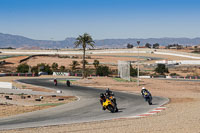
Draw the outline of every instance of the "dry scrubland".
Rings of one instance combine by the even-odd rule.
[[[136,82],[118,82],[111,78],[96,78],[81,80],[73,83],[73,84],[93,87],[104,88],[108,87],[113,90],[119,90],[128,91],[132,92],[139,93],[142,86],[146,86],[150,90],[154,96],[162,96],[170,98],[170,103],[166,105],[167,109],[155,115],[143,118],[131,119],[124,119],[104,121],[95,122],[87,123],[74,124],[54,126],[41,127],[35,128],[31,128],[12,130],[2,131],[2,133],[33,133],[37,132],[42,133],[53,133],[57,132],[61,133],[70,132],[94,133],[110,132],[114,132],[118,133],[124,132],[128,132],[133,133],[131,132],[141,133],[146,132],[159,133],[164,132],[169,133],[182,133],[184,132],[199,133],[200,129],[199,122],[200,124],[200,112],[199,114],[200,106],[200,87],[199,89],[200,82],[178,81],[165,80],[151,79],[142,79],[140,88],[136,86]]]
[[[105,53],[107,54],[102,54],[94,55],[92,54],[87,56],[90,56],[90,58],[86,59],[91,65],[87,65],[88,68],[93,68],[95,67],[91,64],[95,61],[93,60],[98,60],[101,62],[100,63],[108,65],[109,67],[113,69],[117,69],[117,66],[118,60],[125,61],[137,61],[137,54],[129,53],[125,53],[111,54]],[[77,61],[81,64],[77,67],[81,68],[82,66],[82,64],[80,63],[82,60],[82,56],[78,54],[78,58],[60,58],[56,56],[52,57],[42,56],[37,56],[29,59],[29,60],[22,62],[25,63],[26,63],[32,67],[35,66],[40,63],[45,63],[50,65],[51,66],[54,62],[58,63],[58,66],[65,66],[66,68],[71,70],[70,64],[72,64],[72,61],[76,60]],[[140,61],[146,64],[152,64],[156,62],[154,61],[165,60],[196,60],[183,57],[172,56],[166,55],[162,55],[146,53],[141,53],[140,56]],[[0,71],[4,70],[5,71],[10,71],[14,72],[16,71],[16,67],[20,64],[19,61],[29,56],[18,56],[20,57],[15,57],[4,59],[8,64],[6,64],[2,66],[0,66]],[[199,68],[195,68],[195,70],[189,70],[190,68],[186,66],[185,68],[189,68],[187,73],[178,70],[170,70],[171,73],[175,73],[174,72],[183,76],[187,76],[187,74],[194,75],[200,74]],[[156,60],[149,60],[149,61],[145,58],[142,57],[157,58]],[[146,70],[146,67],[145,69],[142,70]]]

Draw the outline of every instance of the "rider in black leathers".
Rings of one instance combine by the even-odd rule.
[[[109,88],[106,90],[105,97],[111,100],[115,105],[117,109],[117,103],[116,103],[116,98],[114,97],[114,93],[112,91],[111,92]],[[112,97],[112,98],[111,98]],[[117,110],[118,110],[118,109]]]
[[[145,92],[148,93],[151,97],[151,93],[144,87],[142,87],[141,93],[144,98],[144,94]]]
[[[57,79],[55,77],[54,81],[54,85],[57,86]]]
[[[71,84],[69,80],[67,80],[66,83],[67,86],[70,87],[70,83]]]
[[[107,101],[106,100],[106,98],[104,94],[102,92],[100,95],[100,102],[102,106],[103,104],[103,102]],[[106,108],[102,107],[102,110],[106,110],[104,109]]]

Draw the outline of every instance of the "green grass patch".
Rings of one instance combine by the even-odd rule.
[[[136,82],[137,80],[131,78],[131,80],[130,81],[120,78],[113,78],[115,81],[120,82]]]
[[[65,103],[47,103],[45,104],[40,104],[36,106],[58,106],[63,104]]]

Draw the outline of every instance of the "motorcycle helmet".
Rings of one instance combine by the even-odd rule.
[[[104,98],[104,94],[102,92],[100,95],[100,98]]]
[[[110,93],[110,89],[108,88],[106,91],[106,93],[110,94],[108,93]]]
[[[142,87],[142,90],[147,89],[144,87]]]

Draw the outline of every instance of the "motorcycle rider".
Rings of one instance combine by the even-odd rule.
[[[100,95],[100,102],[102,106],[103,104],[103,102],[107,101],[106,100],[106,98],[104,94],[102,92]],[[106,108],[102,107],[102,110],[106,110],[104,109]]]
[[[69,88],[70,86],[70,81],[68,80],[67,79],[66,83]]]
[[[114,96],[114,94],[112,91],[111,92],[109,88],[108,88],[105,93],[105,96],[109,98],[110,96]]]
[[[151,93],[144,87],[142,87],[141,93],[144,98],[144,96],[145,92],[149,94],[151,97]]]
[[[117,112],[118,110],[116,100],[115,96],[114,98],[114,93],[111,91],[110,90],[108,87],[105,94],[106,98],[110,99],[115,105],[116,107]],[[112,98],[111,99],[111,97],[112,97]]]
[[[58,79],[54,78],[54,83],[55,87],[57,84],[57,80]]]

